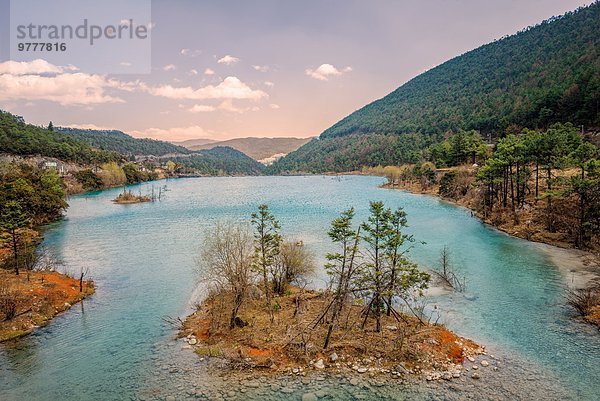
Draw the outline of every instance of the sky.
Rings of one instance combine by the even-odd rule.
[[[135,136],[174,141],[202,138],[222,140],[240,137],[314,137],[342,118],[368,103],[384,96],[417,75],[458,55],[553,16],[559,15],[591,2],[572,0],[306,0],[299,1],[265,0],[249,1],[157,0],[151,2],[151,50],[148,73],[99,73],[76,63],[62,65],[41,55],[30,61],[10,61],[5,46],[0,59],[0,109],[25,117],[26,121],[36,124],[106,129],[118,129]],[[122,57],[118,61],[124,72],[131,63]],[[0,17],[0,24],[7,25],[6,18]],[[7,29],[0,26],[0,34]]]

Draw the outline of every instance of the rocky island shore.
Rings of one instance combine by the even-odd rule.
[[[358,374],[385,381],[389,378],[421,377],[427,380],[451,380],[466,376],[479,379],[478,364],[468,368],[462,367],[465,361],[475,362],[476,358],[487,355],[484,348],[467,339],[458,336],[440,325],[421,321],[417,318],[407,314],[383,317],[381,332],[361,328],[358,324],[338,327],[333,334],[334,340],[327,349],[323,349],[322,342],[326,335],[328,322],[318,322],[319,316],[327,305],[328,297],[325,293],[294,288],[289,295],[274,298],[279,310],[272,323],[259,298],[248,300],[240,310],[239,317],[244,326],[230,330],[227,326],[227,317],[220,312],[228,299],[227,294],[217,293],[206,299],[193,314],[186,319],[180,334],[201,358],[216,358],[226,361],[229,368],[251,369],[269,375],[288,375],[304,377],[314,372],[326,372],[330,374]],[[347,321],[354,321],[364,308],[358,304],[349,307]],[[489,367],[490,361],[482,358],[480,366]]]

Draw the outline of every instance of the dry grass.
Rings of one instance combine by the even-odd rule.
[[[347,305],[343,310],[340,325],[334,330],[330,347],[326,350],[322,349],[328,325],[325,321],[316,323],[331,299],[321,293],[293,288],[289,295],[275,298],[275,321],[271,323],[263,299],[248,299],[243,305],[238,316],[249,324],[245,328],[228,329],[230,297],[227,293],[212,294],[186,321],[181,336],[193,335],[199,342],[196,352],[204,356],[222,356],[233,362],[281,370],[319,359],[326,361],[333,351],[345,362],[358,361],[367,358],[378,361],[379,367],[391,368],[401,363],[416,370],[425,370],[461,362],[466,355],[476,353],[479,348],[476,344],[461,338],[439,325],[421,324],[418,319],[403,314],[399,321],[392,317],[383,316],[381,333],[373,332],[374,324],[369,318],[366,329],[361,329],[363,307],[359,305]]]
[[[0,270],[0,286],[5,294],[16,303],[16,317],[7,321],[4,313],[0,310],[0,342],[19,337],[29,333],[36,327],[44,325],[53,317],[94,292],[93,282],[84,282],[83,292],[79,292],[79,281],[63,274],[56,272],[30,272],[28,282],[26,271],[18,276],[8,271]]]
[[[582,316],[584,320],[585,320],[600,327],[600,280],[595,280],[585,288],[569,290],[567,294],[567,303],[576,310],[578,314]]]

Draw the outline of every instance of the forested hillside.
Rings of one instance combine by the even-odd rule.
[[[151,169],[161,163],[171,160],[179,166],[188,174],[217,175],[252,175],[261,174],[264,170],[264,166],[243,153],[229,147],[216,147],[212,149],[194,151],[166,142],[148,139],[136,139],[120,131],[83,130],[50,127],[45,128],[25,123],[23,118],[0,110],[0,153],[24,156],[36,156],[51,157],[85,166],[112,165],[112,169],[125,171],[117,181],[121,184],[138,182],[153,178],[153,174],[134,174],[133,168],[138,169],[132,163],[124,164],[125,161],[133,156],[157,156],[153,158],[142,158],[141,163],[148,164],[147,169]],[[93,177],[86,169],[83,178],[86,190],[114,186],[114,183],[102,183],[101,177]]]
[[[120,160],[121,156],[114,152],[93,149],[90,145],[82,142],[70,136],[48,129],[25,123],[23,118],[0,110],[0,153],[5,153],[23,156],[38,155],[57,158],[66,161],[89,164]]]
[[[229,147],[214,147],[216,148],[193,152],[196,154],[185,157],[170,158],[175,162],[184,166],[188,169],[191,169],[204,174],[217,175],[257,175],[263,173],[265,166],[241,152]]]
[[[150,155],[161,156],[167,154],[173,154],[180,153],[184,154],[191,153],[188,149],[167,142],[145,138],[142,139],[133,137],[117,130],[96,130],[65,128],[61,127],[56,129],[62,133],[72,136],[96,148],[117,152],[126,155]]]
[[[353,113],[323,132],[319,141],[313,141],[274,164],[271,171],[280,172],[293,170],[316,171],[343,171],[352,169],[354,165],[369,165],[374,163],[362,149],[355,147],[356,135],[382,134],[403,137],[409,133],[413,136],[399,141],[408,142],[418,138],[419,147],[441,141],[448,131],[476,130],[485,136],[502,136],[507,128],[513,124],[530,128],[545,128],[556,122],[570,122],[577,126],[600,127],[600,17],[600,3],[596,2],[590,6],[546,21],[513,35],[483,46],[446,62],[416,77],[385,97],[372,103]],[[399,161],[411,161],[412,152],[400,151],[389,153],[376,161],[381,164],[393,164]],[[400,149],[411,148],[412,144],[401,144]],[[374,147],[381,141],[376,138]]]

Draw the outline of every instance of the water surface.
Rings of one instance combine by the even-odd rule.
[[[197,296],[195,262],[203,236],[216,221],[223,219],[245,220],[259,203],[267,203],[281,222],[285,236],[300,239],[317,254],[320,261],[331,247],[326,233],[329,222],[343,210],[353,205],[357,210],[357,221],[366,217],[369,200],[381,200],[391,207],[405,207],[411,231],[418,240],[427,242],[412,250],[413,259],[424,266],[434,266],[444,245],[450,248],[455,262],[467,277],[467,297],[460,294],[445,295],[429,300],[431,307],[437,306],[441,321],[462,335],[475,339],[508,358],[516,358],[539,369],[537,375],[550,384],[559,385],[574,399],[591,400],[600,393],[600,336],[573,320],[569,310],[564,307],[564,278],[559,270],[536,245],[503,234],[482,224],[467,211],[434,198],[378,188],[381,178],[355,176],[331,176],[290,177],[195,178],[155,182],[133,187],[133,191],[149,192],[151,186],[167,185],[169,190],[160,202],[118,206],[110,202],[120,190],[110,190],[73,197],[65,219],[49,227],[46,234],[45,245],[56,252],[64,262],[66,269],[74,273],[88,267],[97,285],[97,293],[84,303],[84,310],[78,305],[29,337],[0,347],[0,400],[73,400],[163,398],[171,391],[180,396],[194,396],[194,392],[171,386],[176,372],[165,364],[198,364],[197,358],[174,341],[174,330],[161,318],[186,316]],[[311,284],[316,287],[323,286],[325,276],[321,270]],[[527,400],[527,393],[517,396]]]

